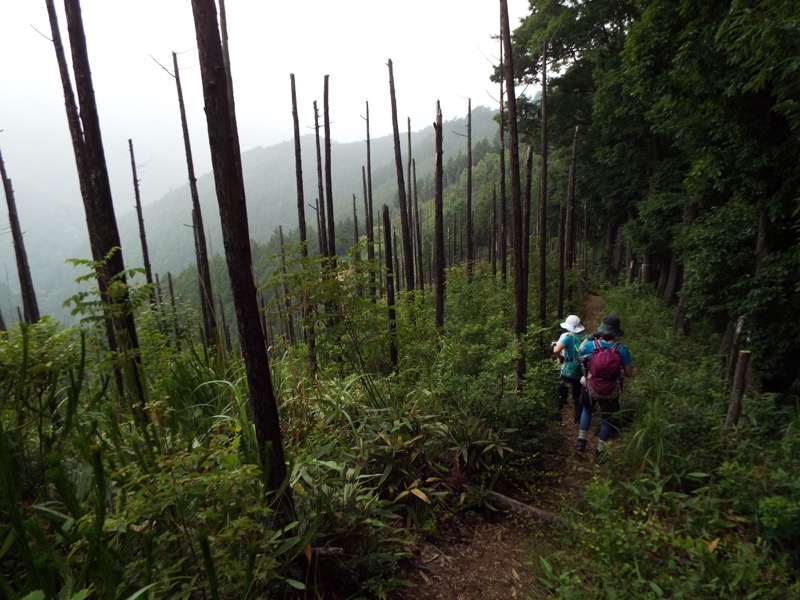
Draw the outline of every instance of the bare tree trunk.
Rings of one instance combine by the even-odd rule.
[[[523,199],[523,220],[522,224],[523,230],[523,274],[524,280],[523,284],[525,300],[526,314],[527,319],[529,300],[530,251],[531,226],[532,188],[533,158],[533,148],[529,145],[526,152],[526,160],[525,183]]]
[[[2,311],[0,311],[0,331],[7,331],[7,327],[3,318]]]
[[[567,203],[567,210],[565,228],[565,266],[566,270],[572,270],[575,265],[576,234],[575,203],[576,164],[577,154],[577,146],[579,125],[576,125],[573,139],[572,156],[570,164]],[[573,288],[571,285],[566,292],[568,301],[573,298]]]
[[[336,245],[335,226],[333,204],[332,179],[331,140],[330,128],[329,95],[329,75],[324,75],[324,123],[325,145],[325,174],[326,196],[326,208],[328,223],[328,245],[329,255],[332,259],[331,268],[335,269],[336,265]]]
[[[138,337],[127,293],[121,298],[110,298],[106,292],[113,278],[126,287],[125,267],[114,210],[89,62],[79,0],[65,0],[65,9],[78,102],[76,103],[64,54],[53,1],[46,0],[65,97],[65,104],[84,204],[93,259],[103,265],[97,282],[103,301],[116,304],[115,317],[105,320],[110,350],[122,353],[130,370],[134,397],[140,409],[144,409],[145,399],[144,387],[141,379]],[[115,368],[115,376],[119,392],[124,394],[124,382],[120,371]],[[136,412],[141,419],[145,420],[144,412]]]
[[[388,206],[383,205],[383,221],[384,249],[386,269],[386,283],[390,346],[390,360],[393,372],[397,372],[399,362],[396,331],[397,326],[396,319],[394,280],[394,274],[392,268],[393,261],[392,252],[391,227]]]
[[[548,151],[547,126],[547,42],[543,42],[542,67],[541,123],[541,170],[539,190],[539,292],[538,314],[540,325],[544,327],[547,323],[546,302],[547,281],[546,276],[547,231]]]
[[[558,318],[564,318],[565,280],[565,247],[566,245],[565,232],[566,208],[563,202],[559,204],[559,215],[557,239],[558,240],[557,251],[558,272],[557,275],[557,306],[556,310]]]
[[[176,345],[176,349],[180,352],[182,344],[181,339],[181,331],[178,317],[177,306],[175,298],[173,283],[171,272],[167,272],[168,282],[168,291],[169,291],[173,320],[173,328]]]
[[[281,249],[280,257],[281,269],[283,280],[283,300],[286,313],[286,328],[289,342],[293,344],[295,340],[294,333],[294,324],[292,314],[292,303],[287,280],[288,276],[288,270],[286,264],[286,253],[284,243],[283,227],[279,225],[279,237]]]
[[[319,114],[316,101],[313,102],[314,111],[317,169],[318,193],[317,207],[318,211],[318,220],[320,251],[321,255],[326,257],[331,255],[331,249],[328,247],[327,222],[325,211],[325,196],[323,184],[323,180],[322,157],[320,139]]]
[[[308,248],[307,231],[305,215],[305,206],[300,133],[295,81],[294,74],[290,74],[292,109],[294,140],[298,219],[301,256],[303,260],[303,270],[307,268],[305,260],[308,256]],[[312,321],[313,313],[313,308],[310,304],[308,297],[304,296],[301,300],[303,304],[303,318],[304,324],[303,337],[308,345],[310,373],[316,376],[317,369],[315,336],[314,326]]]
[[[745,317],[741,314],[737,320],[731,345],[723,382],[725,389],[727,387],[734,376],[737,365],[737,360],[739,356],[739,348],[743,329],[745,321]]]
[[[473,176],[472,142],[471,97],[468,101],[467,130],[467,179],[466,202],[467,252],[467,282],[471,282],[475,259],[474,234],[472,199]]]
[[[437,101],[436,110],[436,120],[434,124],[435,134],[435,222],[435,242],[436,248],[434,260],[435,308],[435,325],[441,333],[444,328],[444,302],[445,286],[444,275],[445,271],[444,264],[443,202],[443,180],[442,143],[443,139],[442,128],[442,116],[439,101]]]
[[[417,241],[417,286],[420,290],[424,290],[425,281],[424,276],[423,242],[421,229],[422,227],[422,215],[419,208],[418,195],[418,191],[415,160],[412,161],[413,183],[413,198],[416,216],[415,233]]]
[[[261,327],[256,287],[252,275],[252,261],[244,184],[240,156],[234,139],[236,132],[231,123],[226,79],[221,81],[219,75],[225,70],[214,0],[191,0],[194,18],[211,154],[222,227],[223,239],[237,321],[242,356],[245,366],[260,458],[264,467],[268,469],[270,489],[278,490],[287,476],[287,472],[281,435],[277,400],[273,387],[264,333]],[[285,487],[282,497],[284,514],[293,515],[289,488]]]
[[[665,304],[670,305],[674,304],[676,299],[678,288],[678,284],[682,271],[682,266],[677,258],[674,254],[670,259],[670,265],[666,281],[662,295],[662,300]]]
[[[142,209],[138,179],[132,140],[128,139],[131,162],[132,175],[135,198],[135,203],[137,215],[145,274],[147,284],[151,286],[151,291],[150,295],[152,304],[156,304],[155,291],[153,288],[153,278],[151,265],[150,261]]]
[[[414,291],[414,275],[413,254],[411,240],[410,225],[408,221],[408,213],[401,152],[395,90],[392,62],[389,58],[388,63],[390,82],[390,93],[395,155],[398,189],[398,199],[401,221],[401,230],[405,276],[405,286],[410,293]]]
[[[366,138],[367,160],[367,188],[365,194],[365,210],[367,241],[367,257],[371,265],[375,261],[375,251],[373,201],[371,158],[370,126],[369,117],[369,105],[367,101],[366,106]],[[374,299],[377,297],[376,280],[374,270],[370,269],[370,297]]]
[[[746,350],[740,350],[736,361],[735,374],[726,419],[724,426],[724,432],[727,433],[738,425],[742,402],[745,389],[745,377],[749,361],[750,351]]]
[[[499,212],[497,216],[498,226],[497,232],[499,245],[498,247],[501,276],[501,281],[505,285],[507,278],[507,230],[506,181],[505,150],[505,129],[506,123],[504,89],[504,79],[500,79],[500,86],[499,129],[499,145],[500,197]],[[501,38],[501,58],[500,62],[501,70],[505,73],[505,64],[504,59],[505,53],[504,42]]]
[[[505,52],[505,70],[510,151],[511,207],[512,235],[512,257],[514,296],[514,308],[513,329],[518,348],[518,356],[516,366],[516,389],[518,393],[522,390],[526,372],[525,354],[522,342],[527,329],[526,309],[524,284],[525,280],[523,256],[523,223],[521,196],[520,177],[519,140],[517,122],[517,106],[514,79],[514,68],[507,0],[501,0],[501,36],[503,40]]]
[[[492,196],[490,235],[490,257],[493,279],[496,279],[497,275],[497,250],[498,246],[497,235],[497,187],[495,183],[493,187]]]
[[[176,53],[172,52],[173,64],[177,90],[188,176],[192,206],[192,217],[195,251],[198,274],[198,281],[201,311],[203,318],[205,342],[208,347],[218,343],[217,321],[213,299],[213,289],[210,272],[210,267],[204,225],[194,169],[193,160],[179,70]]]
[[[7,202],[9,218],[9,225],[11,230],[21,291],[24,317],[25,322],[30,324],[38,322],[40,318],[38,304],[34,288],[21,228],[17,212],[12,182],[8,177],[2,155],[0,153],[0,174]]]

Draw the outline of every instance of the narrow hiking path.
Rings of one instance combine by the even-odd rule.
[[[537,555],[544,555],[555,548],[550,524],[507,512],[457,515],[440,521],[436,533],[408,550],[415,554],[404,576],[416,584],[400,597],[409,600],[502,600],[536,596],[537,585],[530,562]],[[556,422],[551,425],[555,444],[543,458],[543,475],[531,493],[515,499],[558,515],[563,507],[575,502],[598,467],[591,458],[592,450],[580,455],[573,450],[578,430],[571,417],[571,402],[564,409],[563,425]],[[587,331],[593,331],[600,322],[600,296],[586,296],[584,313],[580,315]]]

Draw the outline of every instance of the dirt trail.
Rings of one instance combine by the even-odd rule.
[[[457,516],[440,524],[436,536],[411,549],[415,554],[411,569],[404,574],[416,585],[400,598],[410,600],[501,600],[537,596],[533,570],[529,563],[537,555],[546,553],[551,545],[550,525],[508,513],[498,514]],[[573,450],[578,430],[571,417],[571,402],[564,409],[564,424],[552,423],[553,433],[558,442],[544,459],[545,464],[543,480],[534,495],[515,498],[541,509],[555,513],[576,500],[597,467],[591,459],[592,451],[580,456]],[[593,331],[599,323],[600,297],[588,295],[582,319],[588,331]],[[542,588],[542,596],[548,595]]]

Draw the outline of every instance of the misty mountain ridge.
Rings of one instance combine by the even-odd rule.
[[[50,314],[61,320],[70,319],[61,303],[79,289],[73,280],[84,272],[63,263],[68,258],[91,258],[83,211],[56,209],[36,216],[35,223],[22,223],[33,280],[42,314]],[[251,240],[268,241],[280,225],[286,234],[298,228],[294,139],[267,147],[256,147],[241,153]],[[174,275],[195,264],[191,195],[188,183],[165,194],[161,199],[144,205],[142,209],[152,270],[164,280],[168,271]],[[335,220],[352,222],[352,203],[355,194],[359,224],[364,231],[362,167],[366,167],[366,141],[330,144]],[[377,212],[384,203],[394,212],[397,206],[397,185],[393,139],[390,135],[370,140],[374,208]],[[213,172],[197,175],[197,185],[209,254],[224,253]],[[306,220],[309,230],[316,231],[316,213],[313,208],[318,195],[316,144],[313,133],[300,137]],[[435,166],[435,135],[432,125],[411,134],[411,146],[418,182],[431,177]],[[137,213],[132,209],[117,216],[125,263],[130,269],[143,265]],[[466,153],[466,121],[464,117],[443,122],[443,162]],[[485,106],[472,109],[472,144],[497,137],[496,111]],[[16,306],[21,303],[16,272],[8,272],[0,286],[0,307],[7,322],[16,321]],[[404,175],[408,167],[408,132],[400,132]],[[351,237],[353,232],[337,231],[337,237]],[[320,142],[324,168],[324,138]]]

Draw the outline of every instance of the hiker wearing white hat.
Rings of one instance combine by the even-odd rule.
[[[564,322],[560,323],[560,327],[566,330],[553,345],[553,352],[562,364],[558,389],[558,400],[560,411],[564,407],[569,389],[572,395],[574,412],[574,422],[578,423],[582,412],[581,397],[581,383],[582,369],[579,359],[579,348],[586,336],[580,334],[586,329],[577,315],[569,315]]]

